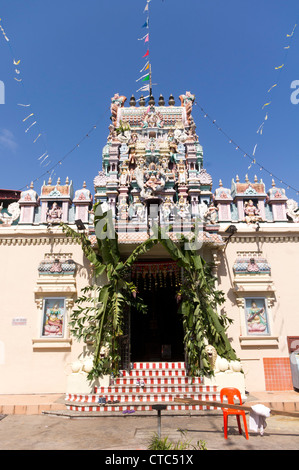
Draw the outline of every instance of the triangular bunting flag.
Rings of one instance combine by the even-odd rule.
[[[143,26],[141,27],[145,27],[148,28],[149,26],[149,18],[147,18],[147,19]]]

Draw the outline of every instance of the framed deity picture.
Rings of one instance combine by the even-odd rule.
[[[65,298],[44,298],[43,310],[42,337],[63,337],[64,333],[65,313]]]
[[[269,325],[267,307],[265,298],[245,298],[245,312],[247,331],[247,335],[270,335],[270,329]]]

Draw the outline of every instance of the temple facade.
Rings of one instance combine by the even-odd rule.
[[[196,232],[195,248],[207,262],[213,262],[218,288],[225,293],[225,302],[221,309],[233,322],[227,331],[228,337],[241,362],[245,391],[293,390],[294,386],[294,369],[291,355],[299,347],[299,322],[297,297],[299,224],[298,203],[273,182],[271,188],[266,188],[262,180],[234,177],[229,188],[224,187],[221,181],[215,185],[204,167],[203,152],[192,115],[194,94],[187,92],[179,97],[177,104],[171,95],[167,103],[161,95],[157,101],[151,96],[148,105],[142,97],[138,101],[116,94],[111,100],[111,122],[99,172],[94,179],[94,188],[87,190],[85,182],[81,189],[74,190],[72,181],[45,181],[38,193],[33,186],[24,192],[0,190],[0,236],[2,305],[0,319],[0,394],[65,393],[75,372],[87,373],[90,368],[89,346],[71,337],[68,322],[76,299],[84,286],[104,280],[94,280],[90,264],[84,256],[80,245],[63,233],[60,223],[64,222],[76,230],[87,233],[92,244],[96,244],[93,203],[101,203],[103,208],[111,209],[122,257],[127,257],[137,245],[151,237],[156,225],[174,241]],[[133,310],[126,313],[122,351],[122,368],[129,369],[132,362],[184,361],[184,335],[178,309],[177,294],[184,273],[158,243],[132,267],[131,276],[149,309],[148,315],[141,316]],[[219,361],[215,373],[216,384],[230,383],[232,373],[241,371],[226,361]]]

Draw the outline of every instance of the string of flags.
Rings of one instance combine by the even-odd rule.
[[[137,39],[140,41],[143,41],[146,46],[146,51],[142,58],[147,60],[139,73],[146,72],[136,80],[136,83],[140,81],[145,82],[136,92],[147,92],[150,94],[143,98],[149,98],[151,91],[152,84],[151,81],[151,66],[149,58],[149,40],[150,36],[149,29],[149,5],[152,0],[146,0],[146,4],[143,12],[146,14],[146,20],[142,27],[148,30],[146,34],[142,37]]]
[[[41,167],[46,170],[32,181],[33,184],[47,175],[52,178],[55,170],[59,165],[62,165],[63,161],[75,151],[86,139],[90,137],[92,133],[96,130],[98,125],[106,115],[107,111],[111,111],[109,106],[102,114],[98,121],[93,126],[75,146],[71,149],[60,159],[54,163],[51,160],[47,151],[44,151],[37,159]],[[18,103],[16,104],[26,112],[22,121],[26,125],[25,132],[26,134],[39,126],[34,112],[31,112],[32,105],[28,103]],[[7,36],[0,19],[0,30],[9,46],[13,61],[14,71],[15,73],[14,80],[24,87],[21,70],[21,59],[16,60],[14,52],[9,39]],[[37,131],[32,137],[34,145],[43,135],[42,131],[37,130]],[[20,188],[21,191],[30,188],[30,183]]]
[[[0,29],[3,35],[5,40],[8,42],[9,42],[9,38],[7,36],[3,27],[2,26],[1,21],[2,21],[0,17]]]
[[[97,129],[98,125],[103,119],[106,115],[107,112],[110,111],[110,105],[102,114],[95,124],[89,130],[78,142],[75,146],[71,149],[59,160],[56,163],[52,164],[50,168],[49,168],[32,181],[32,184],[36,182],[47,175],[48,175],[52,178],[55,168],[62,164],[65,159],[69,156],[77,149],[78,149],[83,142],[90,137],[93,132]],[[39,157],[39,160],[43,159],[44,162],[48,157],[48,155],[49,154],[45,153]],[[28,184],[18,190],[22,190],[21,191],[25,189],[30,187],[30,184]],[[44,166],[48,166],[50,162],[49,162]]]
[[[4,38],[8,44],[12,58],[13,65],[14,69],[14,75],[13,79],[25,90],[21,67],[21,59],[17,59],[12,46],[9,38],[8,38],[3,26],[2,19],[0,19],[0,30],[3,34]],[[27,134],[35,131],[35,133],[31,136],[33,144],[36,144],[42,136],[43,132],[39,128],[38,121],[34,112],[29,112],[29,109],[28,112],[22,120],[26,127],[25,126],[24,132]],[[52,162],[49,160],[46,162],[49,156],[46,151],[45,144],[43,140],[44,147],[43,151],[43,155],[37,158],[37,160],[42,167],[47,166]],[[32,104],[17,103],[18,106],[24,109],[24,110],[28,108],[32,109]]]
[[[286,38],[288,38],[288,43],[284,47],[285,52],[284,57],[282,64],[274,67],[274,69],[278,74],[277,78],[272,86],[268,89],[267,94],[267,98],[266,102],[262,105],[262,110],[266,109],[266,113],[264,118],[262,122],[258,128],[256,132],[259,136],[263,135],[265,125],[269,118],[271,106],[273,101],[272,95],[274,90],[276,90],[279,85],[280,81],[281,74],[286,65],[287,59],[288,54],[291,46],[291,41],[295,33],[297,26],[297,22],[293,28],[292,32],[290,34],[286,34]],[[259,143],[256,143],[253,150],[253,157],[254,157]],[[251,162],[248,168],[250,170],[252,164]],[[270,99],[267,99],[269,95]]]
[[[298,196],[299,194],[299,189],[297,189],[274,174],[266,168],[250,155],[229,136],[218,124],[215,119],[209,116],[209,114],[196,102],[194,103],[203,114],[205,118],[209,119],[211,122],[217,129],[227,139],[228,143],[234,146],[236,151],[238,151],[242,153],[244,157],[246,157],[250,159],[252,165],[254,164],[258,166],[260,170],[266,172],[269,176],[278,181],[285,186],[289,190],[295,191]]]

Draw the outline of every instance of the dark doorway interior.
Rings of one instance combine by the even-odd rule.
[[[139,293],[145,303],[148,307],[148,314],[143,314],[132,308],[131,315],[131,362],[154,361],[184,361],[184,356],[183,329],[181,316],[178,312],[178,305],[176,299],[177,288],[172,283],[170,279],[162,286],[156,285],[139,286]]]

